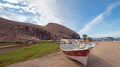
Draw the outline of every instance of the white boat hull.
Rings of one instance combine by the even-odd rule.
[[[92,45],[84,48],[79,48],[75,47],[75,48],[73,47],[77,45],[69,44],[71,45],[67,44],[64,44],[60,46],[61,49],[66,56],[72,59],[76,60],[86,66],[87,64],[88,56],[91,50],[95,45],[96,44],[90,44]]]

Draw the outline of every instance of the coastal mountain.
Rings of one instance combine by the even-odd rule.
[[[3,41],[17,41],[21,40],[19,41],[24,40],[22,41],[31,39],[32,36],[36,36],[37,38],[44,39],[52,39],[52,37],[50,33],[51,32],[49,32],[44,29],[45,28],[41,26],[28,23],[19,22],[8,20],[1,18],[0,19],[0,40]]]
[[[30,37],[35,37],[39,39],[47,40],[54,39],[67,38],[71,39],[69,38],[74,39],[72,38],[77,39],[78,39],[80,38],[78,34],[75,32],[69,29],[64,26],[54,23],[49,23],[48,25],[44,26],[37,25],[28,23],[13,21],[1,18],[0,19],[0,41],[24,41],[29,40],[32,38]]]
[[[64,38],[64,39],[78,39],[81,38],[79,37],[79,34],[77,34],[77,33],[66,27],[55,23],[48,23],[48,25],[45,26],[45,29],[50,32],[54,36],[54,38],[58,38],[59,39],[59,38]],[[54,35],[56,35],[54,36]],[[56,36],[56,37],[55,37]]]

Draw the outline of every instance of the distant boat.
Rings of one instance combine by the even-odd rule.
[[[90,52],[90,50],[96,45],[93,43],[88,43],[84,44],[80,43],[82,44],[78,43],[80,44],[74,43],[71,43],[67,44],[62,44],[61,43],[60,48],[66,56],[70,58],[78,61],[84,65],[87,65],[87,62],[88,56]]]

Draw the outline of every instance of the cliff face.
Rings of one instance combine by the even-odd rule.
[[[40,39],[44,39],[46,40],[51,39],[66,38],[79,38],[79,35],[71,30],[61,25],[56,24],[52,23],[50,23],[46,26],[45,27],[41,26],[28,23],[19,22],[8,20],[1,18],[0,19],[0,41],[18,41],[25,40],[23,41],[27,40],[32,39],[30,38],[34,36]]]
[[[79,39],[80,38],[79,34],[78,34],[75,32],[64,26],[54,23],[49,23],[49,24],[45,26],[45,29],[51,33],[55,39],[59,38],[58,39],[62,38],[69,39]]]
[[[0,18],[0,41],[16,41],[21,40],[19,41],[23,40],[27,40],[31,39],[32,36],[36,36],[37,38],[44,39],[52,39],[52,37],[50,33],[51,32],[46,31],[44,28],[44,27],[32,24],[28,23],[18,22],[8,20]]]

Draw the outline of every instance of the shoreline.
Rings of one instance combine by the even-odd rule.
[[[120,42],[94,42],[97,43],[95,47],[91,50],[90,55],[89,53],[88,63],[86,67],[118,67],[120,66],[119,61],[120,63],[120,56],[119,58],[120,54],[119,55],[120,50],[119,52],[120,46]],[[26,61],[13,64],[12,64],[8,66],[5,67],[83,67],[83,65],[78,62],[75,61],[68,58],[60,51],[60,52],[53,53],[42,57],[37,58],[32,60],[28,60]]]

